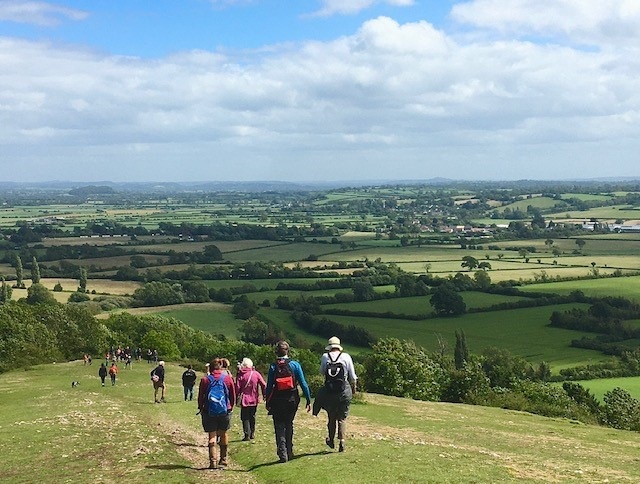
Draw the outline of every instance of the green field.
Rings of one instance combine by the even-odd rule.
[[[628,298],[640,302],[640,276],[634,276],[630,277],[606,278],[559,282],[553,282],[541,284],[533,284],[520,287],[523,292],[537,292],[563,294],[568,294],[575,290],[581,290],[585,295],[598,297],[611,296]]]
[[[389,312],[399,314],[415,315],[431,313],[433,309],[429,302],[431,296],[416,296],[411,297],[384,299],[365,302],[360,302],[324,305],[325,308],[336,308],[354,311],[364,311],[382,313]],[[483,293],[472,291],[460,293],[464,300],[467,308],[484,308],[499,304],[519,301],[529,298],[516,296],[506,296],[494,294]]]
[[[625,378],[617,378],[601,379],[582,381],[578,381],[579,384],[588,389],[600,400],[602,400],[605,393],[612,390],[617,387],[622,388],[631,394],[636,399],[640,400],[640,377],[627,377]]]

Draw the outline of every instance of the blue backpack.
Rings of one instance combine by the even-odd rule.
[[[208,403],[208,412],[210,416],[215,416],[227,414],[228,410],[228,390],[224,382],[225,374],[221,374],[217,379],[212,376],[214,375],[208,374],[209,386],[207,399]]]

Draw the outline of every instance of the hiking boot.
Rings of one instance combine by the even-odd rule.
[[[216,454],[216,449],[215,445],[209,445],[209,460],[210,462],[209,469],[217,469],[218,467],[218,460]]]
[[[339,452],[344,452],[345,450],[345,446],[343,441],[340,441],[339,448]]]
[[[227,458],[227,454],[228,446],[226,445],[220,445],[220,457],[219,462],[218,462],[220,466],[225,466],[225,468],[228,464]]]
[[[243,441],[248,441],[250,440],[250,436],[246,434],[245,434],[242,440]]]
[[[326,437],[325,442],[326,444],[329,448],[334,449],[335,447],[335,445],[334,440],[327,438]]]
[[[160,400],[161,403],[166,403],[165,399],[163,396]]]

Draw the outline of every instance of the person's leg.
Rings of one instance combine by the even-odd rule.
[[[194,386],[193,385],[189,387],[189,400],[192,401],[193,399],[193,390]]]
[[[287,423],[280,415],[274,415],[273,418],[275,437],[277,454],[281,462],[285,462],[288,460],[287,447],[286,433]]]
[[[159,388],[154,382],[154,401],[155,403],[159,403],[159,401],[157,397],[158,392]]]
[[[183,386],[184,394],[184,400],[187,401],[188,395],[188,386]]]
[[[249,415],[249,437],[250,439],[254,439],[255,435],[255,426],[256,420],[255,415],[256,417],[257,406],[253,406],[251,407],[247,407]]]
[[[243,441],[249,440],[251,431],[250,426],[250,413],[249,411],[250,407],[241,407],[241,411],[240,415],[242,423],[243,431]]]
[[[287,459],[289,460],[293,459],[293,442],[294,426],[293,422],[294,420],[295,414],[294,412],[286,422],[286,443]]]
[[[339,450],[340,452],[344,452],[345,448],[346,428],[346,418],[344,418],[337,421],[338,428]]]
[[[326,440],[326,445],[333,449],[335,446],[334,442],[336,431],[336,425],[337,421],[335,413],[331,411],[328,411],[328,421],[327,425],[328,433],[328,437]]]
[[[163,402],[165,401],[165,397],[166,387],[165,383],[163,381],[161,388],[161,401]]]
[[[218,469],[218,460],[216,444],[217,436],[217,432],[208,432],[208,439],[209,461],[210,462],[209,469]]]
[[[220,450],[220,455],[219,466],[227,466],[228,464],[227,458],[228,444],[228,431],[224,431],[218,430],[218,434],[220,438],[219,442]]]

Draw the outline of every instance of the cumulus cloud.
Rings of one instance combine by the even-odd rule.
[[[414,5],[415,1],[413,0],[322,0],[322,6],[318,11],[313,14],[316,16],[330,16],[338,14],[355,14],[371,7],[376,4],[386,4],[392,6],[404,7]]]
[[[150,179],[282,179],[415,178],[435,176],[513,178],[586,174],[586,163],[601,167],[593,176],[639,174],[634,154],[640,138],[640,63],[621,49],[583,50],[565,46],[540,45],[515,39],[485,40],[454,38],[425,21],[402,24],[385,16],[364,22],[355,34],[326,42],[309,42],[272,48],[266,55],[240,60],[225,54],[197,50],[156,60],[111,56],[38,42],[0,38],[3,71],[0,78],[0,161],[22,160],[25,174],[46,172],[32,168],[46,158],[61,171],[82,165],[97,179]],[[616,153],[616,164],[601,162],[606,153]]]
[[[606,0],[590,1],[568,0],[474,0],[469,2],[455,5],[451,12],[452,18],[457,21],[479,27],[495,30],[507,35],[527,35],[560,36],[582,43],[593,44],[627,41],[632,38],[637,42],[640,37],[640,3],[636,0]]]
[[[82,20],[89,16],[87,12],[45,2],[17,0],[4,0],[0,2],[0,21],[7,21],[45,26],[52,26],[58,24],[64,19],[75,20]]]

